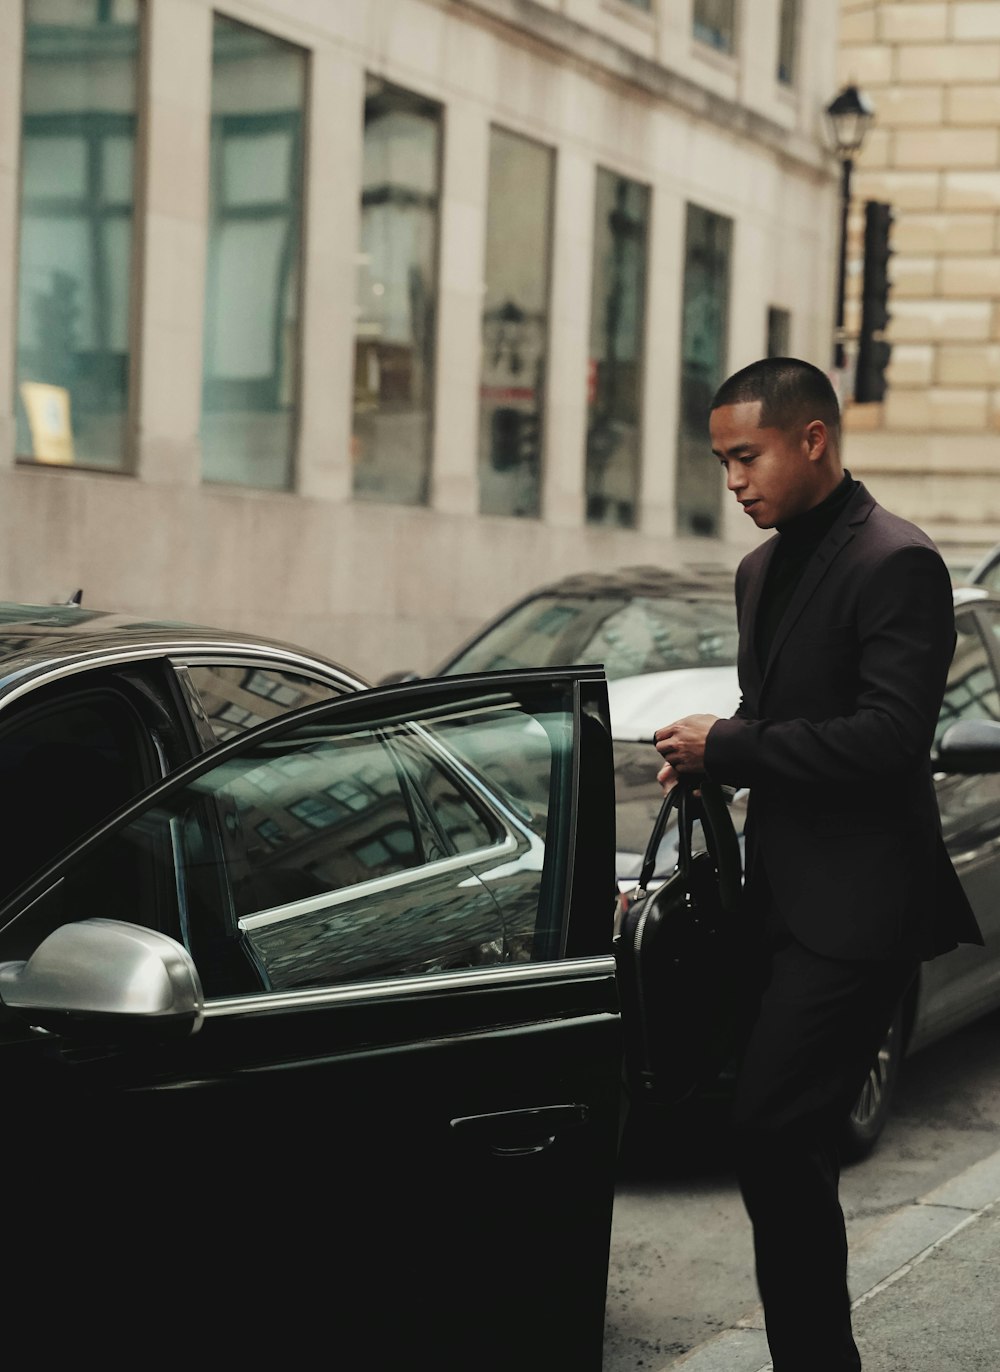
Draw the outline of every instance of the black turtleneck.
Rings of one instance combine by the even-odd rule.
[[[754,646],[763,671],[776,630],[806,567],[813,553],[833,525],[859,484],[846,470],[842,482],[822,502],[785,523],[776,526],[780,535],[767,573],[758,610]]]

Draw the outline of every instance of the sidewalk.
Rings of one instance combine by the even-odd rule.
[[[854,1296],[854,1329],[865,1372],[999,1372],[1000,1354],[1000,1150],[905,1208],[895,1212],[853,1242],[850,1261],[850,1286]],[[769,1372],[771,1368],[759,1307],[721,1334],[668,1365],[662,1372]]]

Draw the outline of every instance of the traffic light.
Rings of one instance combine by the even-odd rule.
[[[890,232],[893,217],[891,204],[868,200],[865,207],[864,256],[861,325],[857,357],[854,391],[855,401],[862,403],[882,400],[886,390],[885,370],[891,357],[891,346],[883,337],[890,318],[888,303],[890,284],[888,270],[891,253]]]

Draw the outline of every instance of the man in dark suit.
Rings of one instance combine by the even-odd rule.
[[[718,389],[709,414],[712,449],[726,474],[727,486],[759,529],[778,532],[743,558],[736,575],[741,702],[732,719],[693,714],[655,731],[664,791],[682,776],[706,775],[721,783],[749,787],[746,862],[747,917],[755,922],[761,965],[761,994],[743,1054],[733,1106],[737,1175],[753,1228],[757,1278],[775,1372],[856,1372],[862,1365],[852,1334],[836,1139],[920,960],[982,937],[943,845],[929,754],[956,639],[949,572],[931,540],[914,525],[888,512],[841,466],[839,402],[825,373],[798,358],[768,358],[740,370]]]

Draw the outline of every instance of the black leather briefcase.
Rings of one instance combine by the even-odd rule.
[[[638,886],[624,901],[615,943],[626,1054],[626,1077],[634,1103],[678,1104],[712,1083],[738,1050],[753,980],[747,957],[749,943],[742,908],[742,870],[740,846],[722,788],[704,779],[695,787],[686,781],[675,786],[665,798],[647,845]],[[652,885],[655,860],[666,825],[673,812],[678,818],[678,855],[676,868],[660,885]]]

